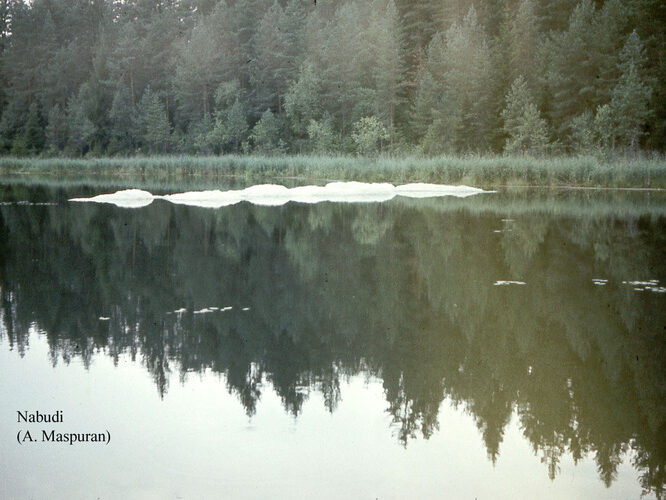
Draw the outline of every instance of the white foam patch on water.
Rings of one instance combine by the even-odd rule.
[[[101,316],[97,319],[100,321],[109,321],[110,319],[110,317],[107,317]]]
[[[146,191],[137,189],[128,189],[115,192],[116,193],[99,195],[91,198],[77,198],[71,199],[68,201],[83,202],[110,203],[122,208],[140,208],[151,204],[155,196]]]
[[[526,283],[521,281],[507,281],[499,280],[501,281],[496,281],[494,284],[494,286],[517,285],[526,285]]]
[[[633,286],[656,286],[659,284],[659,280],[650,280],[646,281],[622,281],[622,284],[627,284]]]
[[[240,191],[228,191],[224,192],[219,190],[208,191],[188,192],[168,195],[157,197],[168,201],[175,204],[192,205],[207,208],[219,208],[236,204],[244,199],[239,195]]]
[[[194,314],[204,314],[213,312],[213,310],[209,308],[202,308],[204,309],[196,310],[195,309]]]
[[[290,188],[281,185],[269,184],[255,185],[242,190],[219,191],[221,190],[195,191],[165,195],[155,195],[143,190],[129,189],[87,198],[75,198],[68,201],[83,202],[108,203],[125,208],[138,208],[148,206],[154,199],[161,199],[177,204],[209,208],[218,208],[235,204],[244,201],[257,205],[270,206],[279,206],[291,202],[310,204],[325,202],[366,203],[387,201],[397,196],[413,198],[427,198],[449,196],[463,198],[477,194],[494,192],[463,185],[458,186],[417,183],[396,186],[388,183],[332,182],[324,186],[305,186]]]
[[[246,307],[242,308],[242,311],[249,311],[250,309],[250,307]]]

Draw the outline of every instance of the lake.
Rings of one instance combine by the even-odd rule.
[[[663,497],[666,469],[666,192],[581,190],[507,189],[464,197],[398,197],[370,202],[323,201],[262,206],[243,199],[227,206],[204,208],[155,199],[140,208],[67,201],[138,187],[159,195],[195,190],[248,187],[201,180],[190,186],[111,181],[85,183],[13,178],[0,183],[0,491],[5,498],[630,498]],[[63,413],[63,422],[21,422],[16,412]],[[43,439],[51,431],[69,437],[69,443]]]

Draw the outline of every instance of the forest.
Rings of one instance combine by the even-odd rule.
[[[366,0],[157,0],[0,0],[0,156],[85,157],[148,155],[297,154],[370,156],[500,154],[544,156],[589,154],[618,158],[663,151],[666,146],[666,10],[661,0]]]

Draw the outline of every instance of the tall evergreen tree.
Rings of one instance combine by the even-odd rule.
[[[523,77],[519,76],[513,83],[509,92],[506,97],[506,105],[502,113],[502,117],[504,121],[504,130],[507,135],[505,149],[506,153],[528,153],[534,155],[540,155],[545,152],[548,142],[548,134],[546,121],[541,117],[537,107],[533,101],[527,82]]]
[[[147,88],[142,97],[139,107],[139,113],[140,129],[143,142],[149,151],[153,153],[166,153],[170,138],[170,125],[167,117],[165,108],[158,95]]]
[[[643,45],[637,33],[633,31],[627,40],[620,55],[620,62],[619,67],[621,75],[617,84],[612,92],[611,108],[615,119],[615,129],[620,145],[627,147],[633,151],[637,150],[640,138],[643,133],[643,129],[650,115],[649,103],[652,93],[652,89],[644,74],[644,66],[646,59]]]

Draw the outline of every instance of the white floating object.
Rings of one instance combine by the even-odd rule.
[[[232,306],[226,306],[222,308],[221,307],[220,311],[223,312],[230,310],[234,309],[233,308]]]
[[[271,184],[264,184],[248,187],[241,192],[243,199],[257,205],[270,206],[278,206],[283,205],[290,201],[290,191],[286,186]]]
[[[250,309],[250,307],[246,307],[242,308],[242,311],[249,311]]]
[[[101,317],[97,318],[101,321],[109,321],[110,319],[110,317],[99,316]]]
[[[651,287],[646,287],[646,289],[656,293],[666,293],[666,287],[661,287],[653,286]]]
[[[515,285],[526,285],[526,283],[521,281],[505,281],[499,280],[501,281],[496,281],[493,286]]]
[[[400,185],[395,188],[397,194],[401,196],[416,198],[422,198],[448,196],[460,197],[462,198],[482,193],[491,193],[494,191],[484,191],[483,189],[462,185],[445,185],[421,183],[411,183],[413,184]]]
[[[330,202],[363,203],[388,201],[397,196],[413,198],[424,198],[450,196],[462,198],[477,194],[495,192],[463,185],[459,186],[417,183],[395,186],[388,183],[369,183],[350,181],[352,182],[332,182],[324,186],[305,186],[290,188],[281,185],[269,184],[255,185],[242,190],[219,191],[221,190],[193,191],[159,196],[139,189],[128,189],[109,194],[104,194],[89,198],[74,198],[69,201],[86,202],[109,203],[126,208],[137,208],[147,206],[155,199],[162,199],[171,203],[208,208],[219,208],[236,204],[242,201],[265,206],[279,206],[291,202],[312,204],[326,201]]]
[[[214,312],[211,309],[207,308],[203,308],[203,309],[195,311],[194,310],[194,314],[202,314]]]
[[[227,191],[213,190],[211,191],[197,191],[173,194],[161,196],[160,198],[175,204],[179,204],[207,208],[219,208],[236,204],[242,201],[241,191]]]
[[[187,311],[187,309],[185,308],[182,308],[172,311],[177,314],[181,314]]]
[[[397,188],[391,184],[387,183],[365,183],[351,181],[353,182],[332,182],[323,187],[326,196],[324,201],[354,203],[362,203],[387,201],[393,198],[397,195]]]
[[[659,284],[659,280],[650,280],[646,281],[622,281],[622,284],[627,284],[633,286],[655,286]]]
[[[151,204],[155,197],[149,192],[137,189],[126,189],[110,194],[104,194],[92,197],[93,198],[77,198],[71,199],[68,201],[81,202],[110,203],[122,208],[140,208]]]

